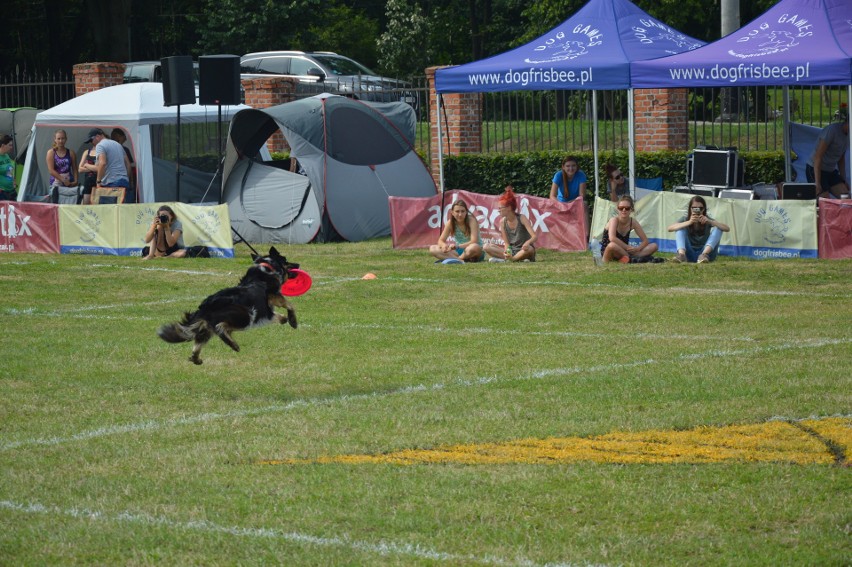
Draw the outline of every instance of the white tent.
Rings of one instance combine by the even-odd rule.
[[[39,200],[49,193],[49,175],[44,158],[51,146],[55,130],[64,129],[68,135],[67,147],[75,151],[79,160],[86,146],[89,129],[100,128],[109,136],[114,127],[123,130],[127,137],[126,146],[130,149],[136,163],[138,183],[137,190],[140,202],[160,202],[177,200],[176,139],[179,108],[180,118],[181,155],[180,202],[219,201],[219,186],[211,186],[218,159],[218,107],[193,104],[168,107],[164,106],[163,88],[160,83],[134,83],[108,87],[82,95],[39,113],[36,117],[18,198],[22,201]],[[241,105],[222,107],[223,137],[228,129],[227,123],[236,112],[250,107]]]

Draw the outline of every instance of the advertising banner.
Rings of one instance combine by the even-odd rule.
[[[504,245],[499,228],[500,217],[497,204],[499,196],[474,193],[460,190],[453,190],[428,198],[389,197],[392,241],[395,249],[424,248],[436,243],[449,217],[452,204],[456,199],[464,200],[478,221],[483,242]],[[537,244],[539,248],[563,251],[581,251],[586,249],[587,219],[585,207],[581,199],[568,203],[560,203],[547,199],[518,193],[517,197],[520,214],[526,216],[539,236]]]
[[[815,201],[803,200],[758,200],[724,199],[705,197],[708,215],[729,226],[731,230],[723,234],[719,249],[719,255],[752,257],[757,259],[772,258],[817,258],[817,221]],[[692,195],[680,193],[659,192],[643,198],[637,202],[634,217],[641,225],[650,241],[657,243],[661,252],[676,252],[675,235],[667,231],[668,226],[680,220],[685,214]],[[597,197],[591,232],[599,238],[608,219],[615,215],[615,204]],[[639,243],[633,232],[630,243]]]
[[[57,227],[57,206],[51,204],[2,201],[0,205],[0,252],[23,252],[54,253],[59,252],[59,235]]]
[[[819,210],[819,257],[835,259],[844,258],[852,258],[852,200],[835,200],[821,199]]]
[[[156,203],[105,205],[67,205],[59,207],[59,237],[61,253],[105,255],[141,256],[141,250],[145,246],[144,237],[160,205]],[[227,205],[205,206],[171,203],[171,207],[183,225],[183,240],[185,246],[207,246],[211,256],[231,258],[234,254]]]

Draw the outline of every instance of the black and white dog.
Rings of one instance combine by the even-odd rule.
[[[202,348],[215,334],[235,351],[239,352],[240,348],[231,335],[233,331],[242,330],[276,321],[282,324],[287,321],[293,329],[297,327],[295,308],[281,293],[281,286],[285,280],[297,276],[289,270],[298,269],[298,264],[290,263],[272,246],[267,256],[262,257],[252,254],[253,262],[237,286],[221,290],[205,299],[194,312],[185,313],[182,321],[161,326],[157,334],[166,342],[175,343],[195,341],[190,360],[197,365],[203,364],[199,355]],[[287,315],[278,314],[274,310],[275,306],[287,309]]]

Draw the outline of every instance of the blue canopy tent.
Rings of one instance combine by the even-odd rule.
[[[631,66],[631,80],[633,88],[693,87],[784,86],[785,148],[790,148],[789,131],[789,108],[787,86],[796,85],[847,86],[847,106],[852,109],[852,0],[782,0],[762,15],[732,34],[692,51],[650,61],[635,61]],[[790,156],[787,150],[786,179],[790,182]]]
[[[436,70],[436,93],[497,92],[519,90],[612,90],[630,89],[630,63],[637,60],[657,58],[696,49],[705,43],[681,33],[652,17],[628,0],[591,0],[565,21],[537,39],[507,52],[475,62]],[[631,90],[629,94],[630,180],[634,179],[633,107]],[[442,139],[439,120],[439,158],[441,185],[443,191],[443,162]],[[598,184],[597,143],[597,119],[594,125],[595,179]],[[440,117],[441,100],[438,96],[438,109]],[[596,116],[595,100],[593,96],[593,108]]]

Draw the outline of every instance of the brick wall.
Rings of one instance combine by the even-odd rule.
[[[636,146],[636,152],[667,150],[681,150],[688,149],[688,108],[687,89],[634,89],[634,106]]]
[[[73,72],[75,84],[75,96],[79,96],[83,94],[119,84],[122,84],[125,65],[121,63],[109,62],[94,62],[78,64],[73,66]]]
[[[245,93],[245,104],[258,109],[280,105],[295,100],[297,80],[289,77],[263,77],[241,80]],[[270,152],[278,152],[289,151],[289,146],[280,130],[274,133],[267,141],[267,147]]]

